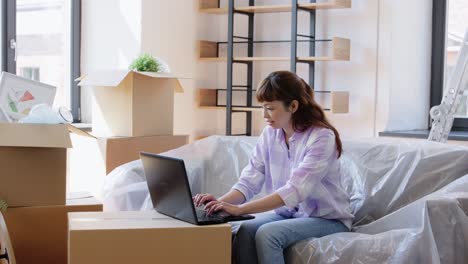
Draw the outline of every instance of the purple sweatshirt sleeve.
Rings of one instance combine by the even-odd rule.
[[[268,133],[266,129],[264,129],[258,140],[256,145],[250,157],[248,165],[244,168],[242,172],[239,181],[231,188],[237,190],[241,192],[244,196],[247,201],[251,199],[254,195],[258,194],[261,190],[265,180],[265,163],[267,150],[266,133]]]

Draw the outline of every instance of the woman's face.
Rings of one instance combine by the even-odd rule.
[[[290,106],[288,110],[285,106],[281,101],[276,100],[270,102],[266,101],[262,103],[263,107],[263,113],[266,123],[276,129],[283,128],[289,128],[292,124],[292,115],[295,110],[294,106]]]

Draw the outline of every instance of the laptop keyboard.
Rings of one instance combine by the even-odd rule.
[[[197,217],[199,221],[210,221],[214,220],[217,221],[221,221],[229,215],[227,214],[222,212],[220,213],[217,212],[210,215],[207,215],[207,213],[205,210],[196,208],[196,211]]]

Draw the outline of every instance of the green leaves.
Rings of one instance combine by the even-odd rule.
[[[0,200],[0,211],[5,212],[8,206],[8,205],[4,200]]]
[[[149,54],[143,54],[133,61],[129,68],[132,70],[147,72],[158,72],[162,70],[162,66],[160,62]]]

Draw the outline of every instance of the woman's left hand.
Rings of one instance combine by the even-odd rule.
[[[205,207],[205,210],[207,210],[207,214],[210,215],[214,213],[214,212],[223,211],[231,215],[238,216],[242,214],[241,206],[237,205],[234,205],[226,202],[220,201],[212,201],[208,203],[207,203]]]

